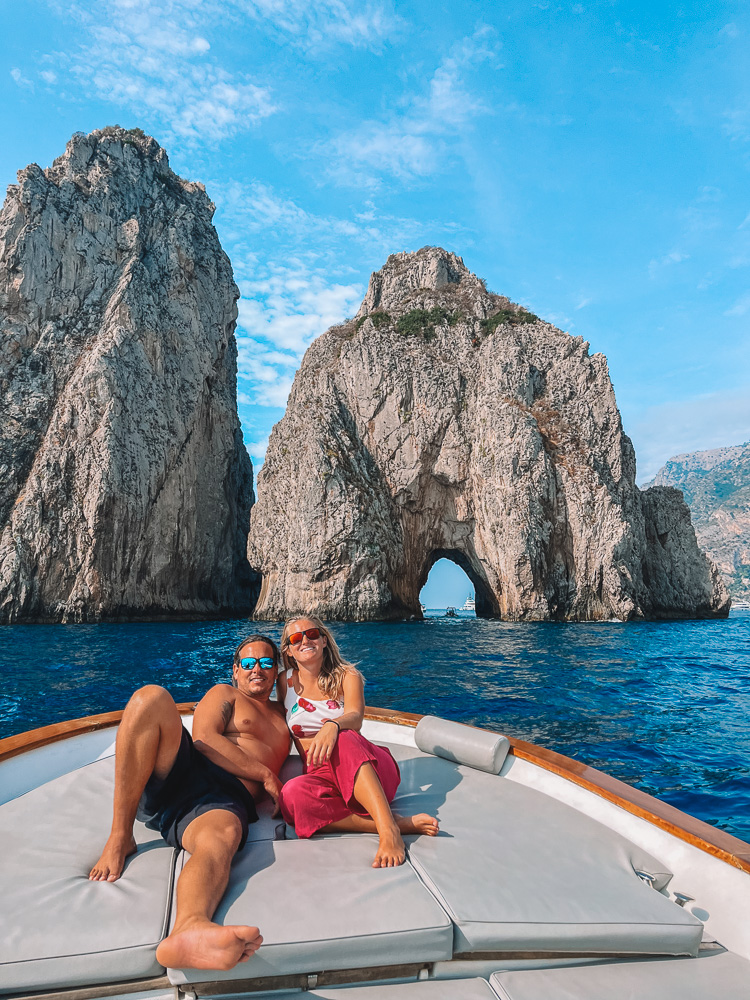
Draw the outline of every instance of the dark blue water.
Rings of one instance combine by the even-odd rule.
[[[589,763],[749,842],[750,836],[750,611],[734,611],[726,621],[619,624],[516,624],[467,618],[431,618],[421,623],[335,625],[334,632],[346,656],[357,661],[367,678],[367,704],[436,715],[498,729]],[[244,634],[258,629],[258,623],[236,620],[227,622],[77,626],[7,626],[0,628],[0,737],[54,722],[123,707],[133,690],[144,683],[162,683],[178,701],[198,699],[212,683],[229,679],[231,652]],[[278,639],[281,626],[268,623],[265,630]]]

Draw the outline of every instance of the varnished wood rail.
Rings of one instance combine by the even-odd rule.
[[[510,737],[510,753],[545,770],[558,775],[666,831],[676,837],[743,871],[750,873],[750,845],[741,840],[607,774],[583,763],[525,741]],[[75,736],[117,726],[122,718],[123,711],[114,711],[53,724],[0,740],[0,763],[23,753]],[[415,714],[367,706],[364,715],[368,720],[415,728],[422,716]],[[192,714],[197,702],[188,702],[177,705],[181,714]]]

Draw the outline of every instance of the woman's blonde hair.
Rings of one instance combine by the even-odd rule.
[[[342,694],[344,675],[350,671],[359,672],[354,664],[343,659],[338,646],[330,631],[317,617],[307,614],[299,614],[288,619],[284,626],[280,643],[282,659],[285,667],[290,670],[295,668],[296,662],[290,652],[289,636],[293,631],[290,626],[295,622],[304,620],[310,622],[327,641],[323,651],[323,665],[318,680],[318,686],[323,694],[332,699],[339,699]]]

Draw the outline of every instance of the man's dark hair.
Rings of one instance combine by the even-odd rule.
[[[280,660],[280,652],[275,642],[268,636],[261,634],[252,634],[241,641],[234,652],[233,661],[233,666],[239,665],[239,654],[241,649],[248,644],[255,642],[262,642],[267,645],[272,649],[274,669],[277,673]]]

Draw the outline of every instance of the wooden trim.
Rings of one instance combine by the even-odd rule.
[[[545,770],[558,775],[666,831],[676,837],[743,871],[750,873],[750,845],[652,796],[584,763],[510,736],[510,753]],[[81,734],[116,726],[122,718],[121,710],[58,723],[0,740],[0,763],[21,753]],[[415,714],[366,706],[365,719],[415,728],[422,716]],[[182,715],[192,713],[197,702],[187,702],[177,706]]]
[[[576,760],[514,737],[508,737],[511,745],[510,754],[558,775],[613,803],[623,809],[665,830],[676,837],[750,874],[750,844],[712,826],[608,774]],[[364,715],[368,719],[415,727],[422,716],[397,711],[372,708],[367,707]]]
[[[53,724],[5,738],[0,740],[0,763],[21,753],[29,751],[75,736],[116,726],[121,721],[123,709]],[[179,703],[177,707],[181,714],[192,714],[197,702]]]
[[[198,997],[208,997],[285,990],[304,991],[317,988],[385,980],[416,979],[421,970],[427,966],[425,962],[389,966],[377,966],[353,969],[330,970],[308,973],[298,973],[279,976],[270,976],[253,979],[192,982],[181,985],[180,989],[186,993],[192,992]]]
[[[374,707],[366,706],[364,717],[367,720],[380,722],[415,728],[423,716],[416,714],[402,712],[395,710],[383,709]]]
[[[526,760],[592,792],[684,841],[750,874],[750,844],[686,813],[606,773],[589,766],[584,763],[527,742],[510,737],[511,753],[518,758]]]
[[[3,996],[3,1000],[97,1000],[104,997],[141,992],[150,992],[156,990],[170,990],[174,989],[166,974],[155,978],[124,982],[108,983],[85,987],[70,987],[51,992],[14,994],[10,996]]]

